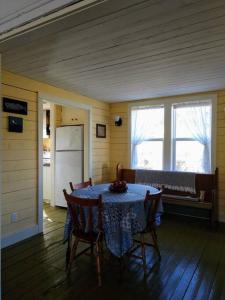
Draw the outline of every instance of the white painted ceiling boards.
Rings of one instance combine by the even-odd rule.
[[[29,22],[37,18],[50,13],[71,4],[78,2],[78,0],[38,0],[0,0],[0,33],[2,33]]]
[[[89,9],[13,39],[0,45],[0,51],[3,55],[3,68],[7,70],[69,90],[73,90],[85,95],[110,102],[157,97],[213,90],[225,88],[225,0],[219,0],[121,0],[110,0]]]

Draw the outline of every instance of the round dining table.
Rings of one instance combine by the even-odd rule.
[[[146,225],[146,219],[144,205],[144,201],[147,190],[152,194],[158,193],[158,189],[148,185],[136,184],[128,184],[127,192],[123,193],[114,193],[109,191],[110,182],[103,184],[99,184],[85,188],[73,191],[72,195],[83,198],[97,198],[100,194],[102,195],[103,209],[103,227],[105,242],[107,247],[114,256],[121,257],[133,246],[133,236],[144,229]],[[64,239],[68,238],[72,229],[71,219],[68,213],[65,228]],[[158,217],[157,219],[159,224],[160,215],[163,210],[161,201],[160,200],[157,213]]]

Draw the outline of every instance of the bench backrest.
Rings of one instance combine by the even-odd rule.
[[[200,196],[200,191],[205,191],[205,196],[204,201],[209,202],[211,201],[212,195],[212,190],[217,190],[218,173],[218,169],[216,169],[214,174],[206,174],[196,173],[195,178],[196,196]],[[116,176],[118,180],[124,180],[128,182],[129,183],[135,183],[136,172],[137,171],[133,169],[123,168],[122,164],[118,163],[116,171]],[[169,194],[184,195],[188,195],[191,193],[186,192],[170,190],[168,189],[164,189],[164,193]]]

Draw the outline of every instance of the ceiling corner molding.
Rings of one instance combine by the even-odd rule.
[[[11,23],[11,29],[9,25],[6,31],[0,32],[0,43],[11,39],[16,36],[21,35],[54,22],[58,20],[77,13],[107,1],[108,0],[83,0],[79,1],[70,1],[67,5],[56,7],[53,9],[44,12],[40,15],[34,16],[27,17],[28,19],[23,21],[22,24],[15,26],[15,24]],[[16,17],[21,18],[21,14],[18,13],[14,18],[15,19]],[[0,28],[1,30],[1,23]]]

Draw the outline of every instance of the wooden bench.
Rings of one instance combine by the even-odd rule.
[[[195,178],[195,183],[196,193],[192,194],[187,192],[171,190],[169,189],[163,189],[162,199],[163,201],[165,212],[184,215],[188,216],[201,218],[209,220],[211,226],[213,226],[217,220],[217,190],[218,172],[217,168],[214,174],[204,174],[196,173]],[[116,178],[119,180],[124,180],[130,183],[135,183],[136,174],[136,170],[132,169],[123,168],[122,164],[118,163],[116,171]],[[200,191],[204,191],[204,200],[200,200]]]

